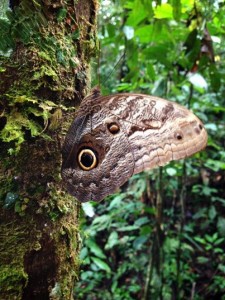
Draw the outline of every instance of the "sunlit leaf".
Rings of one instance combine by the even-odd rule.
[[[168,19],[172,19],[173,17],[173,9],[171,5],[167,3],[163,3],[163,4],[156,7],[155,12],[155,18],[158,19],[164,19],[164,18]]]

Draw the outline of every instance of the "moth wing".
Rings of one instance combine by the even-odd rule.
[[[142,171],[165,165],[172,160],[179,160],[190,156],[200,151],[206,147],[207,143],[207,133],[200,119],[192,112],[186,108],[176,103],[160,98],[146,95],[136,94],[118,94],[113,96],[108,99],[107,104],[113,113],[125,124],[127,137],[128,137],[135,160],[135,166],[134,173],[138,173]]]

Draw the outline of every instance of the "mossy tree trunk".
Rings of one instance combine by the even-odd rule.
[[[74,199],[65,192],[60,179],[61,149],[64,135],[73,118],[74,112],[74,107],[87,92],[89,88],[89,61],[96,51],[96,20],[97,0],[55,0],[14,0],[8,2],[11,9],[8,13],[8,17],[0,20],[0,156],[0,299],[33,299],[64,299],[72,299],[73,284],[77,277],[78,267],[79,241],[78,224],[79,206]]]

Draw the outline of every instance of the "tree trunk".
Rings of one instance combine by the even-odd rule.
[[[97,0],[82,0],[78,1],[62,0],[14,0],[9,3],[11,10],[8,14],[8,19],[1,19],[0,30],[0,153],[0,293],[0,299],[27,299],[31,300],[38,299],[72,299],[73,284],[77,277],[79,261],[79,235],[78,228],[79,206],[75,200],[65,192],[61,183],[60,175],[61,155],[60,151],[65,133],[74,116],[74,105],[78,105],[81,98],[86,94],[89,87],[89,60],[96,52],[96,20]]]

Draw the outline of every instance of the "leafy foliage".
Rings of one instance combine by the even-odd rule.
[[[84,214],[82,227],[85,233],[84,243],[81,253],[82,265],[81,280],[75,290],[76,299],[194,299],[198,300],[209,299],[225,299],[225,256],[224,252],[225,242],[225,202],[224,185],[225,169],[224,160],[225,156],[224,143],[225,130],[224,121],[224,94],[224,37],[225,9],[223,1],[189,1],[185,0],[161,1],[144,0],[110,1],[102,1],[99,37],[101,41],[102,53],[100,72],[104,84],[104,94],[119,91],[133,91],[160,96],[185,105],[194,111],[206,125],[209,136],[208,146],[206,150],[182,162],[173,162],[162,169],[136,175],[123,187],[121,192],[110,197],[100,204],[89,204],[84,206]],[[113,73],[113,62],[120,61]]]

